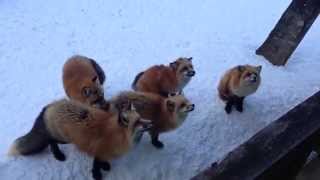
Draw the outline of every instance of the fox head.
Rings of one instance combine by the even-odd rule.
[[[94,76],[83,83],[81,87],[81,94],[83,98],[84,100],[85,98],[86,103],[92,105],[96,105],[100,106],[104,105],[105,102],[104,97],[104,91],[102,86],[97,76]]]
[[[179,93],[180,94],[170,94],[168,98],[165,100],[165,104],[167,111],[173,113],[177,114],[177,116],[183,118],[187,116],[189,112],[193,111],[195,106],[195,105],[190,102],[185,96]]]
[[[246,87],[250,86],[254,87],[259,86],[261,80],[260,73],[262,69],[262,66],[257,66],[245,65],[241,65],[237,67],[237,68],[240,73],[240,86],[246,86]]]
[[[180,57],[175,61],[171,63],[170,62],[170,67],[176,72],[176,76],[178,80],[180,88],[178,89],[180,90],[188,83],[195,74],[196,73],[193,66],[192,61],[192,57],[187,58],[183,57]]]
[[[133,104],[129,102],[125,103],[122,103],[122,104],[118,106],[119,114],[119,120],[118,118],[119,123],[121,126],[129,129],[132,130],[133,133],[135,133],[138,131],[145,131],[151,127],[151,121],[147,120],[143,120],[138,113],[135,108]]]

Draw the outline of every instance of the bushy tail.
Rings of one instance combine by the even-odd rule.
[[[145,72],[140,72],[135,78],[131,86],[133,90],[137,91],[135,90],[137,90],[136,85],[137,82],[144,73]]]
[[[103,70],[99,64],[97,64],[95,60],[91,59],[90,58],[91,63],[98,75],[99,80],[101,84],[104,84],[105,80],[105,74]]]
[[[42,135],[31,131],[27,134],[15,140],[8,153],[8,155],[12,156],[17,155],[28,155],[35,154],[42,151],[43,150],[47,147],[49,143],[48,139],[45,138],[41,136]]]
[[[17,155],[28,155],[35,154],[42,151],[43,150],[49,145],[49,141],[50,139],[44,123],[44,113],[46,109],[47,108],[44,108],[37,118],[31,131],[25,135],[15,140],[8,153],[8,155],[12,156]]]

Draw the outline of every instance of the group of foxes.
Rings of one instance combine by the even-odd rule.
[[[103,85],[106,79],[104,71],[95,60],[84,56],[76,55],[69,58],[63,66],[63,87],[68,98],[52,102],[42,109],[29,133],[15,140],[9,151],[9,155],[29,155],[38,153],[49,146],[54,156],[57,160],[63,161],[67,158],[59,148],[58,144],[72,143],[80,150],[87,153],[94,158],[92,170],[92,177],[96,180],[102,180],[101,169],[109,171],[111,167],[109,161],[127,153],[141,138],[144,132],[149,132],[151,139],[151,143],[157,148],[163,148],[164,144],[159,139],[159,134],[176,129],[184,122],[190,112],[196,107],[187,99],[183,93],[184,88],[196,73],[193,66],[192,58],[180,57],[168,65],[155,65],[140,73],[136,76],[132,84],[133,91],[124,91],[108,100],[105,99]],[[245,97],[253,93],[258,89],[261,80],[260,76],[261,66],[239,65],[227,71],[220,81],[218,88],[220,98],[226,102],[225,111],[230,114],[234,105],[239,112],[243,112],[243,101]]]

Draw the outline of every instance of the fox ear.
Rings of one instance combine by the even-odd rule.
[[[131,110],[131,106],[132,104],[128,101],[124,101],[120,103],[118,109],[121,111],[126,111]]]
[[[95,76],[92,78],[92,82],[96,82],[97,80],[97,76]]]
[[[243,72],[245,69],[246,68],[242,65],[238,65],[240,66],[237,66],[237,68],[239,72]]]
[[[177,69],[178,67],[178,63],[176,61],[171,63],[170,64],[169,66],[174,69]]]
[[[133,103],[130,103],[130,110],[132,111],[136,111],[136,109]]]
[[[91,91],[89,87],[84,87],[83,89],[82,87],[82,92],[81,92],[84,97],[89,97],[91,95]]]
[[[260,65],[261,66],[257,66],[256,69],[259,74],[260,74],[261,70],[262,70],[262,66]]]
[[[166,103],[168,111],[170,112],[174,112],[175,107],[175,103],[173,101],[169,100],[166,102]]]

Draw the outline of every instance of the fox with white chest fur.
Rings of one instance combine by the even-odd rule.
[[[260,73],[261,73],[262,66],[240,65],[227,71],[224,75],[220,81],[218,88],[219,96],[222,100],[226,102],[225,110],[228,114],[232,112],[232,108],[234,105],[237,111],[242,112],[243,110],[243,102],[246,96],[255,93],[259,86],[261,81]]]
[[[159,134],[166,132],[171,131],[181,126],[187,117],[189,113],[194,110],[195,105],[190,102],[184,95],[178,94],[171,95],[168,97],[164,97],[154,93],[128,91],[127,91],[121,93],[117,96],[111,100],[111,104],[116,104],[124,102],[129,101],[133,103],[138,113],[140,114],[141,118],[152,121],[152,127],[149,132],[151,139],[151,143],[157,148],[163,148],[164,144],[159,140]]]

